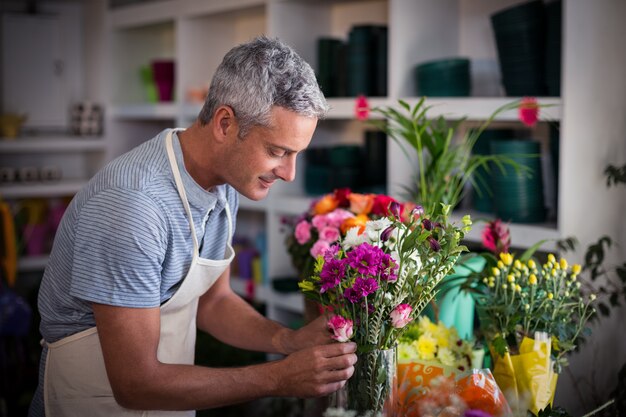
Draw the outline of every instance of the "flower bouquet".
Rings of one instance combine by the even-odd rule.
[[[383,194],[365,194],[352,192],[349,188],[342,188],[316,199],[311,205],[308,211],[301,215],[286,222],[289,227],[286,236],[285,243],[293,265],[296,269],[300,279],[306,278],[312,275],[314,270],[315,259],[332,245],[339,242],[351,227],[363,227],[367,221],[379,219],[388,215],[390,203],[398,203],[394,198]],[[318,309],[314,302],[306,302],[305,317],[308,322],[319,315]],[[400,205],[401,215],[406,218],[415,204],[408,203]]]
[[[595,311],[589,304],[596,298],[592,295],[585,301],[580,291],[581,284],[577,279],[581,269],[580,265],[569,266],[565,259],[558,260],[550,253],[546,262],[541,264],[526,254],[517,259],[512,254],[504,252],[497,257],[487,253],[488,265],[474,286],[481,329],[488,342],[494,362],[493,374],[516,415],[525,415],[527,409],[536,414],[550,404],[554,397],[558,373],[567,365],[566,354],[575,348],[577,340],[585,330],[585,323]]]
[[[435,294],[435,287],[449,272],[465,248],[459,244],[472,225],[467,215],[461,227],[448,223],[449,206],[443,206],[440,217],[433,219],[427,217],[420,205],[413,209],[407,219],[403,222],[400,204],[392,202],[389,207],[390,215],[377,220],[370,220],[361,226],[350,228],[337,245],[333,245],[317,257],[313,273],[299,284],[305,295],[318,302],[331,314],[328,324],[335,340],[342,342],[350,340],[356,341],[358,359],[353,377],[347,383],[347,408],[359,411],[383,412],[393,416],[395,405],[393,397],[396,386],[395,347],[407,324],[415,319]]]
[[[374,220],[387,216],[390,203],[397,201],[391,197],[381,194],[367,194],[355,193],[347,188],[342,188],[316,199],[306,213],[289,221],[290,229],[286,237],[285,242],[293,264],[302,278],[306,278],[312,274],[315,260],[318,256],[345,235],[348,229],[357,226],[362,226],[369,220]],[[409,211],[416,205],[412,204],[400,205],[403,212]]]

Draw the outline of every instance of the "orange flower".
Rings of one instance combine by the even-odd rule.
[[[366,224],[369,219],[367,215],[363,214],[358,215],[347,219],[341,224],[340,228],[343,234],[346,234],[348,230],[354,227],[359,226],[359,235],[365,231]]]
[[[374,203],[374,195],[370,194],[365,194],[351,193],[348,197],[350,204],[350,211],[358,215],[362,214],[366,215],[370,213]]]
[[[334,211],[338,207],[339,203],[333,196],[329,194],[324,196],[314,204],[313,211],[314,215],[319,215],[328,213]]]

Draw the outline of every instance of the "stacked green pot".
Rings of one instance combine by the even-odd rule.
[[[493,163],[487,163],[486,166],[477,168],[474,173],[474,182],[478,185],[474,186],[472,202],[474,209],[481,212],[492,213],[494,212],[493,192],[492,176],[496,168]],[[491,142],[502,139],[505,140],[512,138],[515,132],[511,129],[487,129],[482,132],[475,143],[472,152],[475,155],[491,155]]]
[[[499,11],[491,16],[491,22],[495,37],[503,85],[507,95],[512,96],[541,96],[546,94],[545,72],[546,68],[545,41],[545,14],[544,5],[541,0],[535,0]]]
[[[527,167],[527,172],[516,172],[511,165],[504,165],[504,170],[494,169],[492,177],[492,182],[494,189],[494,202],[496,215],[505,221],[509,221],[517,223],[536,223],[545,221],[545,208],[544,201],[540,150],[540,143],[534,140],[504,140],[492,141],[490,145],[491,153],[497,155],[504,155],[523,167]]]
[[[470,63],[469,59],[463,58],[452,58],[433,61],[425,62],[417,66],[415,71],[417,91],[417,96],[444,97],[469,96],[471,84],[470,79]]]

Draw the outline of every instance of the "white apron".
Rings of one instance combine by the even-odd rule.
[[[122,408],[116,403],[107,377],[102,353],[97,331],[95,327],[48,344],[44,381],[44,393],[46,417],[71,416],[81,417],[140,416],[194,416],[196,411],[139,411]],[[157,352],[158,360],[164,363],[181,364],[193,364],[196,336],[196,317],[199,296],[205,293],[225,270],[233,259],[234,251],[231,244],[232,234],[232,222],[228,204],[225,208],[228,218],[229,236],[224,260],[215,260],[200,258],[198,244],[191,213],[172,145],[172,130],[166,136],[166,149],[178,191],[188,217],[193,243],[193,259],[188,273],[175,293],[160,309],[160,338]]]

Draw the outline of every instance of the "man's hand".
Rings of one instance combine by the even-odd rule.
[[[336,391],[344,385],[354,372],[354,365],[357,359],[356,354],[356,343],[350,342],[346,343],[332,343],[303,349],[291,354],[283,360],[272,363],[277,367],[277,371],[268,373],[276,389],[275,396],[293,396],[303,398],[324,396]]]
[[[277,343],[281,351],[288,354],[310,347],[328,344],[334,342],[331,338],[331,333],[328,329],[327,324],[328,319],[327,315],[322,315],[296,331],[287,329],[277,334],[278,339]]]

